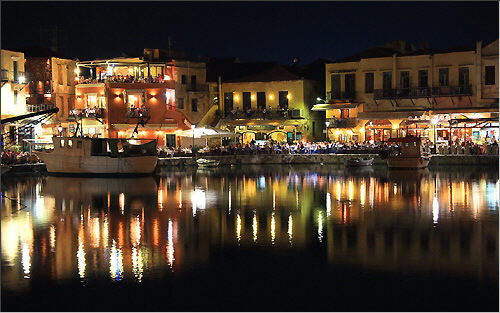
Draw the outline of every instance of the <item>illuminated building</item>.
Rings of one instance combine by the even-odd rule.
[[[432,141],[445,142],[452,140],[469,138],[476,142],[488,140],[494,137],[498,139],[498,40],[486,45],[478,41],[475,47],[462,47],[438,51],[423,46],[418,49],[402,41],[383,46],[372,48],[355,55],[326,64],[326,102],[315,106],[313,110],[326,112],[328,136],[331,140],[342,141],[382,141],[392,137],[411,135],[426,137]]]

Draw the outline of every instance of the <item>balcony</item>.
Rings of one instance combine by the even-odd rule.
[[[150,117],[150,115],[149,108],[144,107],[142,108],[130,108],[127,110],[126,117],[129,118],[133,118]]]
[[[355,99],[355,92],[353,91],[331,91],[326,93],[327,101],[330,100],[351,100]]]
[[[457,86],[437,87],[433,87],[432,90],[432,95],[435,96],[468,96],[472,95],[472,86],[470,85],[465,85],[463,86]]]
[[[353,128],[355,127],[357,123],[357,119],[355,118],[334,118],[330,119],[327,119],[327,122],[331,122],[330,123],[328,127],[331,128]]]
[[[208,92],[209,90],[209,85],[207,84],[199,84],[195,85],[187,85],[187,91],[190,92]]]
[[[9,71],[5,69],[1,69],[1,81],[4,82],[11,82],[17,84],[25,84],[28,79],[26,73],[24,72],[19,72]]]
[[[81,118],[104,118],[104,113],[105,109],[101,108],[85,108],[83,109],[75,109],[70,111],[70,116]]]
[[[27,111],[30,113],[38,112],[46,110],[53,109],[55,105],[51,104],[28,104],[27,107]]]
[[[472,95],[472,89],[470,85],[466,86],[432,87],[409,88],[387,89],[378,89],[374,90],[373,96],[375,100],[388,99],[422,98],[432,97],[447,96],[453,96]]]
[[[235,110],[231,112],[225,112],[225,119],[228,120],[244,119],[273,120],[299,119],[303,118],[300,110],[281,110],[277,109],[275,110],[271,110],[265,109],[267,110],[251,110],[243,112],[239,110]]]
[[[162,78],[140,78],[132,76],[124,76],[119,75],[115,76],[108,76],[103,79],[97,79],[80,77],[76,84],[89,84],[110,83],[166,83],[172,80],[165,80]]]

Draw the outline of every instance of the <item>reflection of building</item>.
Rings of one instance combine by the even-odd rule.
[[[498,177],[495,173],[484,172],[471,181],[467,174],[455,171],[434,173],[426,170],[408,180],[408,172],[377,177],[347,175],[342,167],[320,167],[318,172],[307,167],[270,167],[219,169],[210,174],[177,172],[160,177],[158,182],[150,177],[134,179],[70,178],[53,177],[41,178],[16,178],[7,182],[2,205],[1,245],[3,262],[2,281],[8,287],[28,288],[29,279],[49,276],[53,280],[79,277],[82,281],[105,277],[115,280],[136,280],[167,276],[171,271],[182,272],[209,263],[213,250],[236,247],[272,251],[325,249],[331,262],[343,262],[395,270],[402,266],[406,269],[450,271],[483,277],[494,277],[498,267]],[[9,199],[21,198],[28,209]]]
[[[139,127],[137,138],[157,138],[160,145],[177,146],[179,142],[175,131],[189,129],[191,125],[199,122],[209,108],[208,101],[208,86],[205,81],[205,63],[172,58],[165,55],[164,51],[156,49],[145,49],[144,57],[119,58],[81,62],[77,63],[82,74],[89,75],[87,79],[80,77],[76,90],[77,94],[75,116],[82,119],[83,133],[91,135],[118,137],[131,137],[138,122],[145,121],[145,125]]]
[[[344,141],[348,140],[359,141],[369,140],[382,141],[391,137],[402,136],[409,134],[445,141],[455,138],[470,138],[476,141],[483,141],[487,138],[498,137],[498,40],[487,45],[478,42],[475,47],[462,47],[438,51],[424,47],[417,49],[404,42],[395,42],[389,45],[372,48],[350,57],[338,60],[326,66],[326,79],[327,103],[315,106],[315,110],[326,111],[329,139]]]
[[[1,52],[1,119],[26,114],[26,99],[24,89],[26,85],[25,64],[24,54],[21,52],[16,52],[2,49]],[[11,124],[7,125],[2,125],[2,133],[6,132],[10,132],[10,141],[19,141],[16,129],[21,125],[17,124]]]
[[[70,111],[74,109],[75,95],[75,79],[76,61],[60,57],[51,51],[47,51],[42,49],[25,50],[26,58],[26,70],[29,75],[29,84],[27,88],[27,108],[28,112],[36,112],[58,107],[59,111],[53,119],[43,125],[42,133],[36,134],[38,137],[59,135],[59,127],[62,127],[62,134],[69,134],[70,129],[74,129],[74,123],[69,123],[68,119]]]
[[[252,72],[248,75],[222,81],[220,96],[223,98],[220,104],[221,125],[243,135],[243,142],[247,143],[253,140],[273,139],[279,142],[301,140],[318,140],[325,136],[321,133],[323,121],[321,115],[310,110],[316,99],[322,95],[322,88],[319,78],[311,69],[313,67],[289,67],[277,65]]]

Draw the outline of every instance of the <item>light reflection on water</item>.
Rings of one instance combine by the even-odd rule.
[[[388,172],[384,169],[366,172],[333,167],[256,167],[226,168],[204,171],[171,172],[158,177],[127,179],[37,177],[3,180],[3,192],[11,199],[19,199],[28,207],[23,209],[18,202],[2,198],[2,283],[5,288],[27,288],[21,281],[28,281],[48,272],[51,280],[91,280],[104,275],[113,281],[129,280],[138,282],[161,277],[162,272],[181,272],[190,268],[209,264],[210,250],[225,247],[239,247],[244,249],[265,248],[271,253],[281,249],[295,249],[306,253],[311,249],[323,249],[331,265],[339,262],[395,270],[426,270],[447,271],[459,275],[496,277],[498,270],[498,230],[499,180],[496,171],[475,172],[466,170],[416,171],[398,171]]]

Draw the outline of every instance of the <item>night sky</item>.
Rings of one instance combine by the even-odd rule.
[[[47,46],[49,42],[46,30],[59,28],[58,52],[82,60],[119,56],[123,53],[141,56],[143,48],[167,48],[170,35],[172,50],[186,51],[190,56],[237,56],[243,61],[275,61],[288,65],[294,57],[299,57],[301,62],[309,62],[321,57],[332,59],[348,56],[374,46],[397,40],[406,40],[414,44],[427,39],[430,48],[441,49],[462,45],[474,45],[476,40],[492,41],[498,38],[498,2],[359,2],[194,2],[11,2],[1,1],[2,48],[13,49],[29,46]]]

